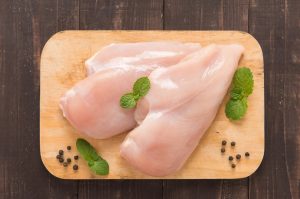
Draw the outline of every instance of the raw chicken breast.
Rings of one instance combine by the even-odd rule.
[[[89,75],[99,71],[104,70],[108,68],[121,67],[126,67],[129,65],[142,65],[147,67],[151,66],[154,68],[162,65],[167,66],[177,63],[180,59],[188,53],[199,49],[200,45],[196,43],[167,42],[140,42],[138,43],[124,43],[112,44],[105,47],[90,58],[85,62],[88,74]]]
[[[188,56],[178,64],[168,68],[159,68],[152,72],[149,77],[151,84],[151,88],[148,94],[138,104],[135,116],[140,125],[132,131],[129,134],[121,146],[120,154],[133,166],[146,174],[154,176],[163,176],[171,174],[180,169],[199,143],[200,139],[213,121],[231,82],[233,76],[244,48],[239,45],[216,45],[212,44]]]
[[[60,105],[64,115],[72,125],[82,133],[97,139],[107,138],[131,129],[137,125],[134,119],[134,110],[122,109],[119,104],[120,97],[124,94],[131,91],[134,83],[139,77],[149,75],[154,68],[161,67],[167,67],[175,64],[192,52],[200,49],[199,44],[186,44],[175,42],[149,42],[147,43],[123,44],[111,45],[103,49],[87,62],[87,66],[94,74],[79,82],[72,88],[61,98]]]

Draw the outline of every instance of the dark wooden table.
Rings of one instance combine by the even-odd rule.
[[[199,198],[203,199],[210,198],[277,198],[281,199],[294,198],[300,198],[300,10],[300,0],[294,0],[182,0],[49,0],[0,0],[0,186],[0,198],[128,198]],[[184,30],[240,30],[248,32],[255,36],[263,48],[265,67],[265,128],[266,139],[265,156],[262,164],[256,173],[246,179],[234,180],[153,180],[71,181],[57,179],[47,172],[41,161],[39,153],[39,66],[40,54],[44,44],[52,34],[65,29],[107,29]]]

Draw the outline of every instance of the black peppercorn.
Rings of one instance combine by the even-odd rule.
[[[63,150],[59,150],[59,155],[63,155],[64,153],[64,151]]]
[[[63,164],[64,167],[67,167],[68,165],[67,161],[66,163],[65,161]]]
[[[228,159],[230,161],[232,161],[234,158],[231,156],[229,156]]]
[[[233,147],[237,144],[235,142],[231,142],[231,146]]]
[[[234,164],[232,164],[231,167],[234,168],[237,166]]]
[[[247,151],[245,154],[246,157],[249,157],[250,155],[249,151],[248,153]]]
[[[71,146],[67,146],[67,150],[71,150]]]
[[[225,152],[225,148],[221,148],[221,153],[224,153]]]
[[[73,170],[78,170],[78,165],[76,164],[73,165]]]
[[[224,146],[228,143],[224,140],[222,142],[223,147]]]
[[[237,154],[236,157],[237,160],[241,159],[241,155],[239,154]]]
[[[59,161],[60,163],[64,162],[64,158],[60,158]]]
[[[61,157],[61,155],[57,155],[56,158],[56,159],[60,159]]]
[[[71,163],[71,158],[67,158],[67,163]]]
[[[79,156],[77,155],[73,157],[75,158],[73,159],[78,160],[79,158]]]

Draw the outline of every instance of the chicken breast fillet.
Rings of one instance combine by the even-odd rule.
[[[221,103],[229,87],[240,58],[244,49],[241,45],[216,45],[212,44],[199,50],[189,55],[176,65],[168,68],[159,68],[152,72],[149,77],[151,84],[151,88],[149,92],[138,104],[135,114],[135,118],[141,125],[131,131],[122,144],[120,152],[122,157],[126,159],[132,166],[147,174],[154,176],[163,176],[171,174],[177,171],[181,168],[198,144],[201,138],[214,119]]]
[[[161,67],[167,67],[176,64],[189,54],[200,49],[200,44],[187,44],[176,42],[147,42],[143,43],[117,44],[106,47],[96,54],[85,63],[90,75],[85,79],[79,82],[64,95],[60,101],[60,106],[66,119],[81,133],[94,138],[100,139],[107,138],[131,129],[136,126],[136,122],[134,118],[134,110],[129,110],[121,108],[119,102],[121,96],[126,93],[130,92],[135,81],[142,76],[147,76],[155,69]]]
[[[104,70],[108,68],[114,68],[127,67],[132,65],[149,67],[151,66],[154,68],[162,66],[169,66],[176,63],[183,57],[187,54],[196,50],[200,50],[200,45],[197,43],[166,42],[139,42],[137,43],[121,43],[111,44],[105,47],[90,58],[85,62],[86,68],[89,75],[99,71]]]

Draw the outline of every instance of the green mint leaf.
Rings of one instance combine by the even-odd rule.
[[[141,98],[139,94],[133,94],[133,96],[136,102]]]
[[[133,86],[133,93],[128,93],[123,95],[120,99],[120,106],[123,108],[133,108],[135,107],[137,102],[139,99],[147,94],[150,88],[150,81],[148,77],[142,77],[137,80],[136,81]]]
[[[230,94],[231,99],[236,100],[240,100],[244,98],[245,97],[246,97],[245,93],[244,93],[243,89],[234,87],[231,91]]]
[[[134,95],[132,94],[134,93],[126,93],[128,94],[123,95],[120,100],[120,106],[123,108],[134,108],[136,105],[136,100]]]
[[[98,175],[107,175],[109,172],[109,166],[106,160],[102,159],[94,162],[91,165],[89,164],[90,169]]]
[[[225,111],[227,118],[231,119],[232,120],[238,120],[242,118],[245,114],[247,110],[247,98],[244,98],[240,100],[232,100],[232,99],[227,102],[226,106]]]
[[[94,161],[88,161],[88,166],[90,167],[94,165]]]
[[[142,77],[138,79],[134,84],[133,89],[133,93],[136,95],[137,94],[141,97],[145,96],[148,92],[150,88],[150,81],[148,77]]]
[[[77,149],[81,155],[88,163],[89,168],[98,175],[107,175],[109,172],[109,166],[106,160],[105,160],[99,156],[93,146],[92,146],[85,140],[81,138],[78,138],[76,142],[76,145]]]
[[[248,96],[253,92],[253,88],[254,84],[253,75],[250,69],[245,67],[244,67],[237,69],[237,70],[234,75],[233,80],[233,87],[235,88],[242,89],[244,92],[246,96]]]
[[[81,138],[79,138],[78,140],[77,138],[76,145],[77,149],[81,155],[85,160],[89,162],[92,161],[96,161],[100,158],[99,157],[96,151],[93,146],[92,146],[85,140]]]

